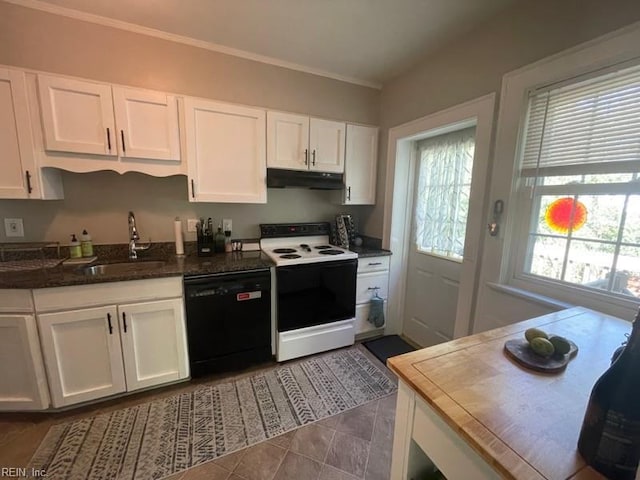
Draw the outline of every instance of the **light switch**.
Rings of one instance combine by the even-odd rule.
[[[23,220],[20,218],[4,218],[5,229],[5,233],[7,237],[24,237],[24,231]]]

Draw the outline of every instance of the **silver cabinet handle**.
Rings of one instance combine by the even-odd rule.
[[[192,198],[195,198],[195,183],[194,179],[191,179]]]
[[[377,287],[368,287],[367,290],[378,290],[381,288],[379,287],[375,286]]]
[[[312,153],[312,165],[315,166],[316,164],[316,150],[314,149]]]
[[[111,144],[110,131],[109,127],[106,128],[107,140],[107,144],[109,152],[111,151]]]
[[[350,200],[351,200],[351,189],[350,185],[347,189],[347,199]]]
[[[382,265],[382,262],[369,262],[368,265],[371,266]]]
[[[305,149],[304,152],[304,164],[307,165],[308,165],[308,149]]]

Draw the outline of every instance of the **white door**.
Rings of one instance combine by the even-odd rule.
[[[34,317],[30,315],[0,315],[0,363],[3,367],[0,371],[0,411],[17,410],[34,410],[47,409],[49,402],[49,397],[37,330]]]
[[[45,146],[45,150],[117,156],[116,133],[114,119],[111,85],[94,83],[43,75],[38,75],[38,82]]]
[[[33,155],[27,106],[24,73],[6,69],[0,69],[0,150],[2,154],[0,158],[0,198],[28,198],[30,193],[26,175],[34,175]]]
[[[376,174],[378,139],[378,128],[348,124],[346,128],[346,147],[344,175],[345,191],[344,203],[351,205],[375,205]]]
[[[189,174],[189,200],[195,202],[260,203],[266,203],[266,118],[264,110],[238,106],[191,98],[184,98],[184,107],[187,163]]]
[[[269,111],[267,115],[267,166],[271,168],[278,168],[296,170],[308,170],[310,157],[309,148],[309,117],[307,116]]]
[[[413,198],[413,221],[409,240],[404,323],[404,334],[420,345],[427,346],[453,339],[460,288],[460,282],[466,245],[467,223],[468,216],[482,206],[482,188],[473,189],[476,197],[471,196],[474,168],[475,126],[432,137],[416,143]],[[469,242],[476,242],[472,237]]]
[[[122,158],[132,157],[144,159],[180,161],[180,153],[177,100],[174,96],[159,92],[119,87],[113,87],[113,95],[115,116],[117,129],[117,140],[119,153]]]
[[[116,306],[112,306],[37,315],[44,359],[48,375],[53,407],[60,407],[111,395],[125,391],[125,381]]]
[[[185,322],[183,310],[183,303],[181,299],[169,300],[130,304],[118,306],[119,319],[127,388],[127,392],[185,378],[189,376],[187,355]]]
[[[310,164],[310,169],[316,171],[342,173],[344,172],[345,147],[345,137],[346,123],[313,118],[311,118],[309,132]]]

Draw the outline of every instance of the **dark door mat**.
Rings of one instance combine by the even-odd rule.
[[[397,335],[388,335],[374,340],[363,342],[363,345],[384,364],[386,365],[386,360],[390,357],[410,352],[416,350],[415,348],[410,345]]]

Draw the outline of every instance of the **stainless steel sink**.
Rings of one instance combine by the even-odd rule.
[[[167,262],[154,260],[141,261],[123,262],[118,263],[100,264],[95,265],[83,268],[82,270],[84,274],[92,276],[94,275],[117,274],[125,274],[143,269],[148,270],[164,266]]]

